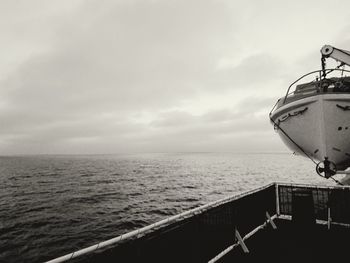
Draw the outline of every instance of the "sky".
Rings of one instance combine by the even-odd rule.
[[[244,1],[226,0],[98,0],[0,0],[0,155],[33,154],[99,154],[147,152],[288,152],[269,122],[268,113],[279,97],[283,96],[289,84],[303,74],[320,68],[320,49],[325,43],[350,51],[350,1],[316,1],[248,0]]]

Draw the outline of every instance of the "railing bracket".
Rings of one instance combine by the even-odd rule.
[[[266,221],[271,224],[271,225],[274,230],[278,228],[277,227],[274,222],[273,220],[267,211],[266,212],[266,216],[268,220]]]
[[[235,236],[238,241],[239,244],[242,248],[244,252],[245,253],[249,253],[249,250],[245,244],[238,230],[236,228],[235,232]]]

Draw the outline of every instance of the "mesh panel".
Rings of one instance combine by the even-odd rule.
[[[319,187],[306,186],[284,185],[279,185],[278,188],[279,198],[280,214],[287,215],[292,215],[292,199],[293,191],[298,190],[308,190],[312,192],[312,194],[316,219],[324,220],[328,220],[328,208],[330,208],[332,221],[334,222],[350,224],[350,188]]]
[[[348,188],[346,189],[333,189],[330,193],[329,200],[331,211],[331,217],[334,222],[346,223],[350,224],[350,189]]]

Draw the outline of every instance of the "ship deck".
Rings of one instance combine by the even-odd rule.
[[[249,250],[249,253],[244,253],[242,249],[238,247],[230,252],[217,262],[238,262],[242,263],[247,262],[294,262],[341,262],[348,257],[348,253],[350,241],[350,228],[343,226],[332,226],[329,230],[327,225],[317,224],[313,228],[305,229],[295,226],[291,220],[275,219],[277,229],[268,228],[258,232],[252,237],[244,242]]]
[[[206,262],[325,262],[336,262],[347,256],[346,252],[350,243],[350,187],[339,186],[331,187],[312,185],[302,185],[273,183],[252,191],[220,200],[182,213],[125,234],[49,261],[50,263],[69,262]]]

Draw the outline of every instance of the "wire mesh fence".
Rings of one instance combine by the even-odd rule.
[[[278,193],[280,214],[293,216],[293,195],[299,191],[308,191],[311,195],[314,208],[314,214],[317,219],[326,221],[330,220],[334,223],[339,223],[350,224],[350,187],[323,187],[315,186],[293,185],[288,185],[278,184]]]

